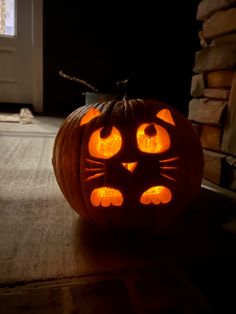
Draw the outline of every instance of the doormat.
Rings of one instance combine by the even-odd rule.
[[[0,113],[0,122],[11,122],[24,124],[28,124],[33,123],[33,119],[34,117],[30,109],[26,108],[22,108],[20,111],[20,113]]]

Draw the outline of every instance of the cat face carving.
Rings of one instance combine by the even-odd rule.
[[[94,182],[97,182],[98,187],[94,187],[90,193],[90,202],[94,207],[122,206],[126,198],[130,199],[130,195],[135,195],[134,204],[138,199],[139,204],[147,205],[151,204],[157,205],[171,203],[172,195],[171,188],[159,182],[161,177],[173,182],[176,181],[175,174],[178,168],[178,157],[164,158],[161,156],[168,151],[171,145],[171,139],[165,125],[175,127],[175,123],[169,109],[162,109],[154,115],[152,121],[147,121],[136,124],[131,131],[134,139],[132,143],[122,130],[122,124],[115,122],[114,124],[110,123],[105,126],[96,127],[90,134],[87,145],[88,155],[85,159],[86,164],[84,169],[85,173],[85,181],[88,182],[88,186],[94,186]],[[125,182],[131,182],[132,189],[132,181],[147,181],[139,191],[139,195],[133,192],[128,194],[126,190]],[[90,121],[101,115],[98,109],[92,108],[81,118],[81,126],[91,122]],[[150,174],[148,171],[158,173],[160,178],[148,181]],[[146,163],[150,163],[151,167],[147,169]],[[130,156],[130,151],[133,151],[133,157]],[[163,125],[159,125],[161,120]]]
[[[53,155],[53,166],[57,181],[62,192],[71,207],[85,219],[102,227],[120,229],[162,229],[184,211],[200,189],[203,169],[203,154],[199,138],[187,118],[171,107],[157,100],[129,99],[117,100],[115,99],[78,108],[68,116],[59,130],[54,142]]]

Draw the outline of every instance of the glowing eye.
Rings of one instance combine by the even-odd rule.
[[[120,151],[120,149],[122,144],[122,140],[121,135],[117,128],[113,126],[110,130],[106,131],[106,129],[102,128],[100,128],[92,133],[92,134],[89,141],[88,147],[90,155],[97,158],[101,158],[106,159],[110,158]]]
[[[145,123],[138,127],[136,136],[137,140],[137,143],[139,148],[142,152],[154,154],[155,153],[161,153],[169,149],[171,143],[170,141],[170,137],[167,131],[162,127],[154,123]]]

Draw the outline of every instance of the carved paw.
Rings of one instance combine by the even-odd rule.
[[[102,188],[97,188],[92,191],[90,198],[91,202],[93,206],[98,206],[107,207],[112,205],[115,206],[121,206],[123,202],[123,197],[120,191],[116,189],[107,187],[100,187]]]
[[[161,203],[165,204],[170,202],[172,198],[172,196],[171,192],[167,187],[161,186],[153,186],[147,190],[141,195],[140,202],[143,204],[147,205],[152,203],[156,205],[160,204]]]

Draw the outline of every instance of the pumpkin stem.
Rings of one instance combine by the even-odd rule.
[[[129,81],[129,79],[125,79],[127,80],[118,81],[116,84],[118,88],[117,97],[117,99],[125,99],[126,97],[127,86]]]

